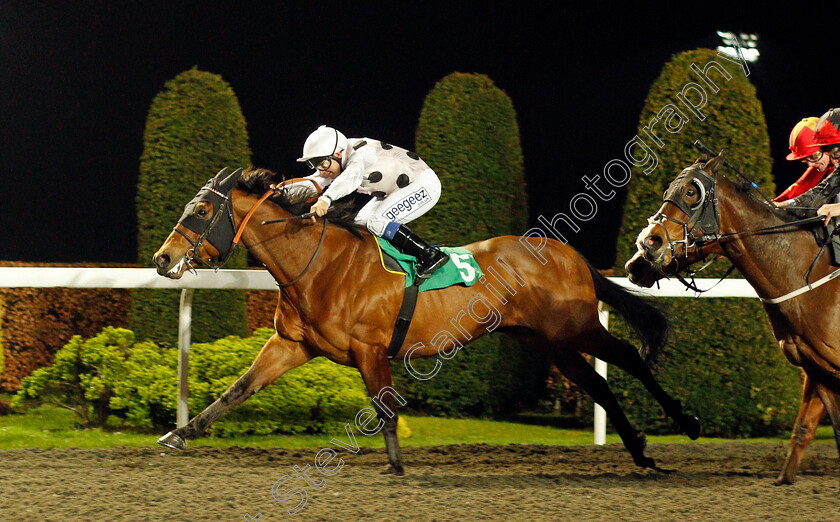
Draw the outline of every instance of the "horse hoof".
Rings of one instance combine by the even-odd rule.
[[[635,464],[640,467],[654,469],[658,469],[655,463],[654,459],[643,455],[639,457],[634,459]]]
[[[792,485],[794,481],[783,476],[779,476],[773,483],[774,486],[777,486]]]
[[[187,447],[187,442],[182,437],[171,431],[158,439],[157,442],[160,445],[173,449],[179,450],[183,450]]]
[[[690,415],[685,415],[683,419],[683,429],[685,434],[692,440],[697,440],[700,436],[702,432],[702,425],[697,417]]]

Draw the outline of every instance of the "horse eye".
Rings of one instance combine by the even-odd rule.
[[[200,217],[204,217],[208,214],[207,213],[206,209],[202,208],[198,208],[200,209],[197,209],[196,214]]]
[[[691,197],[693,197],[696,193],[694,189],[689,188],[686,192],[686,196]]]

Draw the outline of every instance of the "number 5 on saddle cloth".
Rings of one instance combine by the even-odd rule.
[[[418,293],[424,291],[439,289],[458,284],[471,286],[483,277],[483,273],[470,252],[463,248],[457,247],[441,247],[442,251],[450,256],[450,261],[434,272],[429,279],[417,279],[415,273],[416,258],[403,253],[384,239],[377,237],[377,243],[383,268],[390,273],[405,275],[405,290],[402,303],[388,349],[388,357],[393,358],[401,348],[412,320]]]

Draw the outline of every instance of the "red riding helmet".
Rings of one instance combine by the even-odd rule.
[[[819,147],[815,145],[811,145],[815,132],[816,126],[819,120],[817,117],[809,117],[803,119],[795,125],[790,134],[789,141],[789,147],[791,151],[786,157],[787,160],[794,161],[802,159],[807,157],[814,153],[819,152]]]
[[[813,139],[809,145],[821,147],[831,145],[840,144],[840,108],[833,108],[821,116],[816,126],[815,133]]]

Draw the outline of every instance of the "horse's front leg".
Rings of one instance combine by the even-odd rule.
[[[364,382],[382,426],[388,457],[392,472],[398,475],[404,475],[404,469],[401,462],[401,454],[397,430],[399,405],[405,405],[405,400],[392,388],[392,378],[386,348],[368,345],[350,347],[351,354]]]
[[[817,392],[823,403],[831,421],[833,427],[836,446],[840,454],[840,394],[837,390],[837,381],[833,380],[828,385],[820,382],[815,383]]]
[[[806,448],[814,437],[816,429],[826,410],[822,401],[811,378],[803,372],[804,377],[802,398],[798,414],[794,426],[790,444],[790,450],[781,473],[775,481],[774,485],[783,485],[792,484],[800,464]]]
[[[191,420],[187,425],[172,431],[160,438],[157,442],[162,445],[176,449],[185,449],[186,441],[201,437],[209,426],[227,411],[238,406],[255,393],[271,383],[288,371],[309,361],[313,357],[302,344],[282,338],[275,334],[265,344],[248,370],[233,383],[219,398]]]

